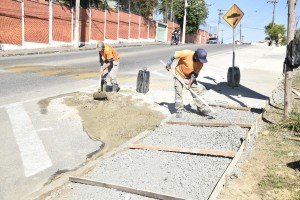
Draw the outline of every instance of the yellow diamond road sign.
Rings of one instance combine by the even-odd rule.
[[[240,21],[244,15],[244,14],[236,4],[234,4],[230,9],[223,17],[223,18],[231,27],[235,28]]]

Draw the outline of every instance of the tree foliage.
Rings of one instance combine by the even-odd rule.
[[[284,26],[285,25],[280,24],[270,23],[266,26],[265,27],[265,32],[269,37],[271,41],[275,41],[276,45],[280,44],[279,43],[279,42],[287,40],[285,39],[286,35],[285,37],[286,30]],[[271,43],[272,45],[272,42]]]
[[[106,0],[80,0],[80,5],[81,7],[87,9],[85,8],[93,7],[103,9],[107,6],[107,4]],[[54,0],[52,1],[57,1],[61,4],[66,6],[75,7],[76,3],[76,0]]]
[[[95,7],[93,8],[106,9],[116,9],[118,8],[123,11],[127,12],[131,12],[146,17],[144,18],[149,18],[149,16],[153,14],[155,8],[158,4],[158,0],[80,0],[80,6],[84,8]],[[74,7],[75,5],[76,0],[58,0],[61,4],[69,6]],[[109,5],[115,5],[113,8]]]
[[[140,15],[148,19],[151,14],[152,16],[155,8],[158,4],[158,0],[119,0],[119,8],[124,11],[135,13]]]
[[[189,33],[195,33],[198,29],[199,25],[203,24],[208,15],[208,9],[204,0],[203,1],[195,0],[189,0],[188,3],[186,19],[186,32]],[[181,28],[183,27],[184,11],[184,1],[182,0],[173,0],[173,12],[175,21],[176,22],[180,24]],[[172,0],[162,0],[161,4],[158,9],[162,13],[166,13],[168,14],[164,14],[164,19],[172,19],[171,13],[172,1]]]

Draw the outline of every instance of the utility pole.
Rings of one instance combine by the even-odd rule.
[[[185,44],[185,34],[186,20],[186,12],[187,4],[187,0],[184,0],[184,13],[183,20],[182,35],[182,39],[181,43],[184,44]]]
[[[75,7],[76,5],[75,14],[75,22],[74,37],[74,46],[75,48],[79,48],[79,24],[80,8],[80,0],[76,0],[76,2]]]
[[[284,119],[288,119],[290,115],[292,108],[292,90],[293,72],[293,68],[292,68],[288,65],[286,65],[285,72],[285,84],[284,103]],[[288,0],[288,28],[287,32],[288,36],[288,43],[294,38],[295,30],[296,9],[296,4],[297,0]]]
[[[223,44],[223,32],[224,30],[222,28],[221,32],[222,30],[222,37],[221,44]]]
[[[186,21],[187,9],[188,5],[187,4],[187,0],[185,0],[184,8],[184,12],[183,27],[182,42],[182,44],[185,44],[185,40],[186,28]]]
[[[219,15],[218,20],[217,34],[218,42],[219,44],[219,26],[221,22],[221,15],[225,14],[221,12],[225,11],[227,10],[219,9],[218,10],[219,14],[217,15]]]
[[[240,43],[242,43],[242,23],[240,21]]]
[[[272,3],[273,5],[273,11],[272,24],[273,25],[275,21],[275,16],[276,4],[279,2],[276,0],[272,1],[267,1],[267,3]]]

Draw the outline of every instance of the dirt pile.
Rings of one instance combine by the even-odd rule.
[[[146,130],[154,130],[166,116],[159,112],[150,109],[148,105],[138,100],[134,100],[129,96],[124,96],[117,93],[107,93],[108,100],[104,101],[98,101],[93,99],[92,94],[84,93],[74,93],[65,98],[65,103],[69,106],[77,108],[80,116],[82,118],[84,129],[93,140],[101,140],[105,145],[101,153],[102,154],[120,145],[133,137]]]

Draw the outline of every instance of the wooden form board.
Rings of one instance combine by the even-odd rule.
[[[257,125],[262,118],[262,114],[260,114],[255,123],[250,129],[247,134],[246,137],[235,156],[230,163],[220,179],[219,180],[210,196],[208,200],[216,200],[225,185],[227,178],[233,170],[240,158],[243,152],[247,147],[247,145],[249,142],[251,134],[253,134],[254,131],[257,131]]]
[[[182,153],[194,154],[207,155],[217,156],[233,158],[236,154],[236,152],[232,151],[224,151],[209,149],[197,149],[183,148],[171,147],[161,146],[157,146],[138,144],[132,144],[128,147],[131,149],[136,149],[153,150],[164,151]]]
[[[168,195],[160,193],[156,193],[151,191],[144,190],[140,190],[133,188],[125,186],[113,184],[105,182],[96,181],[96,180],[87,179],[76,177],[69,177],[69,180],[72,182],[84,184],[88,185],[104,187],[106,188],[113,189],[124,192],[135,194],[152,198],[164,200],[185,200],[185,198],[184,198],[173,196]]]
[[[216,107],[220,107],[229,109],[244,110],[249,111],[253,108],[248,107],[236,106],[232,106],[218,105],[210,105]]]
[[[226,179],[228,176],[230,174],[237,163],[241,156],[245,146],[245,140],[240,147],[236,155],[231,162],[225,171],[215,187],[208,200],[216,200],[222,190],[225,185],[226,181]]]
[[[198,126],[202,126],[219,127],[225,127],[235,125],[239,126],[243,128],[251,128],[253,124],[240,124],[224,123],[214,123],[202,122],[204,123],[200,122],[178,122],[170,121],[165,123],[170,124],[174,124],[183,125]]]
[[[298,141],[300,141],[300,137],[287,137],[286,139]]]

